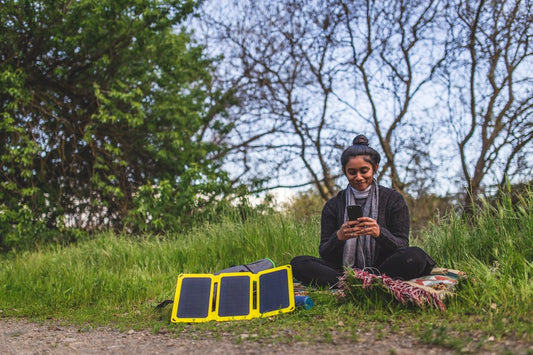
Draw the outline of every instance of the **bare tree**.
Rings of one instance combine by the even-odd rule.
[[[440,1],[349,1],[339,0],[335,5],[342,8],[345,34],[343,40],[350,53],[344,66],[353,80],[353,99],[347,103],[353,110],[356,116],[367,121],[371,126],[379,142],[385,158],[381,174],[389,176],[393,187],[403,193],[411,187],[411,192],[415,192],[422,187],[419,182],[430,182],[436,168],[429,158],[429,150],[432,134],[432,128],[426,112],[436,104],[435,100],[428,99],[428,91],[424,91],[425,87],[432,82],[436,71],[444,60],[444,49],[438,15],[441,10]]]
[[[220,136],[220,144],[227,147],[225,153],[233,160],[235,180],[268,181],[266,188],[313,185],[325,200],[336,192],[341,174],[337,158],[356,133],[365,133],[384,156],[379,178],[389,179],[395,189],[413,196],[439,191],[439,184],[460,172],[468,183],[461,187],[476,196],[486,184],[502,182],[505,176],[527,176],[531,173],[532,107],[532,79],[526,68],[531,66],[531,1],[453,1],[293,0],[260,2],[229,0],[205,2],[198,22],[211,54],[223,55],[218,75],[228,91],[235,94],[237,102],[225,119],[235,126],[231,136]],[[448,144],[451,130],[458,143]]]
[[[287,181],[287,176],[297,177],[295,185],[312,183],[326,200],[337,190],[335,180],[340,174],[337,161],[340,149],[345,147],[356,133],[370,133],[370,139],[380,146],[385,157],[381,175],[389,177],[394,188],[404,191],[415,182],[419,182],[413,190],[421,188],[420,181],[428,183],[435,167],[429,158],[430,126],[423,124],[424,111],[431,108],[423,99],[415,101],[425,85],[432,80],[435,70],[442,61],[444,51],[436,49],[428,56],[428,48],[435,48],[436,37],[432,31],[439,7],[433,2],[403,3],[365,1],[349,2],[334,0],[323,2],[286,0],[273,3],[234,2],[230,14],[221,9],[208,9],[200,16],[216,34],[212,35],[228,57],[225,65],[232,65],[232,86],[238,94],[240,104],[232,116],[239,117],[237,139],[230,144],[230,150],[238,161],[252,164],[245,167],[244,173],[257,169],[258,163],[286,173],[279,178]]]
[[[533,63],[533,55],[531,44],[533,33],[531,26],[533,15],[533,1],[478,1],[457,1],[450,5],[448,16],[450,27],[446,70],[444,75],[447,88],[448,119],[456,135],[462,170],[466,184],[467,196],[465,202],[467,206],[475,202],[481,192],[483,180],[489,175],[493,175],[493,181],[503,182],[506,176],[521,174],[526,177],[531,175],[531,162],[527,160],[532,150],[533,128],[533,79],[530,74]]]
[[[337,64],[333,59],[338,16],[325,5],[310,6],[311,1],[286,0],[273,3],[239,1],[234,3],[229,14],[222,9],[207,8],[201,16],[203,21],[216,30],[214,37],[227,57],[223,70],[231,72],[229,85],[240,101],[231,114],[238,119],[235,129],[237,133],[232,141],[228,142],[228,152],[234,158],[235,164],[244,163],[242,172],[237,178],[248,176],[261,179],[266,177],[288,182],[288,186],[314,185],[325,200],[336,192],[335,180],[339,172],[331,172],[336,144],[337,118],[333,106],[332,86],[338,71]],[[271,187],[287,186],[280,184]]]

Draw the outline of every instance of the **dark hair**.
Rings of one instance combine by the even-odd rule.
[[[352,157],[363,155],[369,157],[369,159],[365,158],[364,159],[373,166],[374,170],[380,161],[380,156],[378,152],[374,149],[370,147],[367,137],[363,135],[357,135],[354,139],[351,146],[346,149],[342,154],[340,159],[343,171],[345,166]]]

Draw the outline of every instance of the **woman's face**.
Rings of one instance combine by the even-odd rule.
[[[358,191],[362,191],[366,189],[372,183],[374,172],[374,168],[371,163],[367,162],[364,158],[370,159],[370,157],[364,156],[357,156],[350,158],[343,170],[348,180],[350,185]]]

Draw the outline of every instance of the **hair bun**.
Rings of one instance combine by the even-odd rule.
[[[369,146],[369,142],[366,136],[362,135],[358,135],[354,138],[353,143],[353,145],[362,145]]]

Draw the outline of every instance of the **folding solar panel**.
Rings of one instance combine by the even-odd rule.
[[[248,272],[241,272],[221,275],[218,280],[215,313],[215,319],[220,321],[225,320],[248,319],[254,317],[253,300],[253,277],[255,275]]]
[[[181,274],[178,278],[171,320],[173,322],[203,322],[213,320],[221,321],[256,318],[287,312],[294,310],[294,299],[292,279],[292,271],[289,265],[279,267],[262,271],[256,274],[249,272],[226,273],[217,275],[207,274]]]
[[[207,274],[180,274],[178,278],[172,314],[172,321],[193,322],[203,322],[211,319],[211,311],[213,295],[213,275]]]
[[[258,299],[259,309],[259,313],[265,316],[279,313],[283,310],[294,310],[294,296],[292,286],[292,272],[289,276],[289,269],[284,267],[280,269],[275,271],[265,272],[258,275],[259,281],[258,283],[259,287]]]

